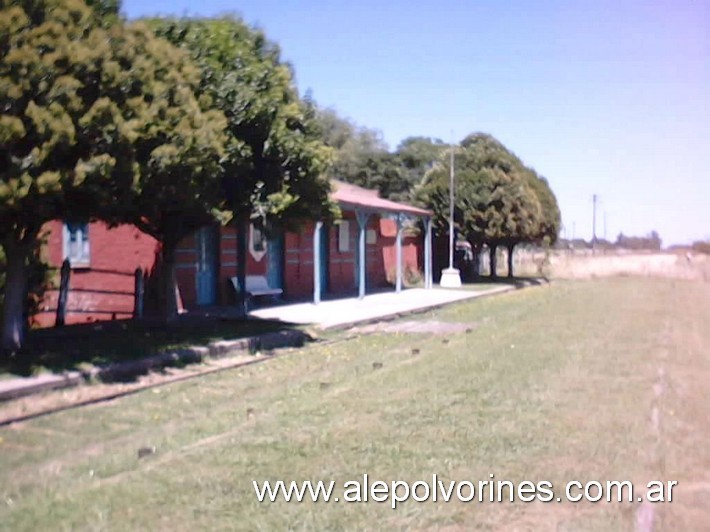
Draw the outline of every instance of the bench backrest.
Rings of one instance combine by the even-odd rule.
[[[268,284],[267,278],[263,276],[247,275],[245,280],[246,288],[247,292],[261,291],[266,290],[271,290],[271,288]]]
[[[247,293],[255,295],[279,295],[283,293],[282,288],[271,288],[265,276],[247,275],[245,278],[245,288]],[[230,279],[234,287],[235,291],[239,292],[239,285],[237,277],[231,277]]]

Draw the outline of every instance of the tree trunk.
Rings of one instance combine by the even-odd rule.
[[[237,222],[237,280],[239,288],[239,292],[237,295],[237,306],[240,313],[246,315],[247,311],[246,275],[247,249],[247,232],[249,227],[247,218],[242,217],[238,217]]]
[[[473,281],[478,280],[480,273],[480,263],[481,245],[470,241],[468,242],[471,244],[472,256],[472,260],[471,271]]]
[[[493,279],[497,278],[497,245],[490,244],[489,247],[489,251],[490,277]]]
[[[162,262],[162,298],[163,302],[162,315],[163,319],[167,322],[174,321],[177,317],[178,312],[177,297],[177,283],[175,271],[175,252],[177,245],[169,239],[165,239],[162,244],[162,250],[161,254]]]
[[[480,243],[473,247],[474,274],[474,279],[477,280],[480,278],[481,270],[481,261],[482,245]]]
[[[5,284],[4,307],[2,327],[2,337],[0,349],[4,354],[13,355],[20,350],[24,342],[25,324],[24,310],[27,297],[27,277],[26,260],[29,253],[30,246],[25,244],[11,243],[4,246],[6,256],[7,266]]]
[[[512,279],[514,275],[513,270],[513,257],[515,244],[510,244],[507,246],[508,254],[508,258],[507,256],[508,264],[508,277]]]

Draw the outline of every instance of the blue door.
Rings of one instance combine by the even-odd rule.
[[[197,260],[196,281],[197,305],[212,305],[216,304],[217,286],[216,287],[217,269],[218,234],[215,228],[208,226],[200,229],[196,234]]]
[[[284,245],[284,238],[282,232],[277,232],[268,240],[267,249],[267,269],[266,276],[269,287],[283,289],[283,267]]]

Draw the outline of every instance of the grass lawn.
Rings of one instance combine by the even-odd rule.
[[[32,330],[28,333],[23,352],[13,361],[3,360],[0,364],[0,375],[8,376],[27,375],[44,371],[58,372],[83,367],[144,358],[168,349],[193,345],[204,345],[214,340],[236,339],[286,328],[283,324],[264,320],[192,320],[182,319],[172,326],[147,321],[143,322],[131,320],[75,325],[55,329],[49,328]]]
[[[707,501],[710,496],[710,327],[710,283],[619,278],[586,282],[566,282],[453,305],[411,319],[467,324],[468,331],[444,334],[378,333],[347,339],[345,332],[268,362],[153,389],[112,402],[68,411],[0,429],[0,527],[10,530],[51,529],[271,530],[396,529],[633,530],[638,503],[517,503],[406,502],[393,511],[387,503],[257,503],[251,480],[360,480],[365,472],[374,480],[430,480],[433,473],[447,481],[500,479],[550,481],[560,492],[568,480],[632,480],[638,488],[650,480],[679,480],[673,503],[655,505],[655,530],[704,530],[710,525]],[[139,459],[138,448],[156,446],[156,453]]]

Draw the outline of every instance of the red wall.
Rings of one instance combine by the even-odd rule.
[[[219,301],[224,303],[235,301],[236,295],[230,279],[237,275],[237,252],[236,227],[220,227],[219,254],[219,277],[218,292]]]
[[[89,268],[72,269],[66,319],[67,323],[79,323],[132,317],[134,301],[134,270],[139,267],[149,272],[154,269],[160,247],[157,241],[129,224],[110,229],[102,221],[89,224],[90,262]],[[309,298],[313,292],[313,222],[305,222],[299,232],[287,232],[284,237],[284,298]],[[395,244],[396,226],[394,221],[371,216],[367,228],[377,232],[376,244],[367,244],[367,289],[382,288],[394,284],[396,265]],[[350,235],[349,250],[341,253],[338,248],[338,226],[329,227],[328,293],[345,295],[356,293],[355,264],[358,242],[358,225],[354,213],[346,211],[342,214],[350,223]],[[218,301],[227,305],[235,300],[234,290],[229,279],[236,275],[236,232],[234,227],[220,227],[218,263],[219,270]],[[176,260],[176,272],[181,299],[187,308],[194,306],[196,295],[195,275],[197,258],[196,239],[191,235],[178,245]],[[54,221],[45,225],[43,231],[47,234],[46,257],[52,267],[59,269],[62,261],[62,222]],[[422,236],[405,236],[403,244],[403,268],[420,271]],[[33,320],[38,326],[54,325],[58,290],[52,289],[47,292],[38,313]],[[247,256],[247,273],[251,275],[265,275],[268,262],[267,255],[257,262],[249,252]],[[52,282],[55,287],[59,284],[58,270]]]
[[[342,218],[350,223],[349,251],[341,253],[338,248],[338,225],[331,226],[329,232],[329,244],[328,289],[330,293],[337,294],[345,294],[354,292],[356,289],[355,276],[355,265],[358,240],[358,226],[354,213],[345,211]]]
[[[396,279],[396,221],[387,219],[379,219],[380,233],[378,236],[378,248],[376,252],[378,256],[378,261],[382,265],[382,269],[378,274],[387,276],[383,284],[394,284]],[[410,235],[404,234],[402,241],[402,269],[404,278],[406,279],[407,271],[419,272],[423,279],[423,265],[420,265],[420,261],[423,256],[423,235]]]
[[[310,296],[313,292],[313,222],[305,223],[299,233],[287,233],[285,240],[286,265],[285,270],[285,295],[292,298]],[[371,216],[368,221],[367,229],[376,231],[376,244],[366,244],[367,266],[367,289],[391,287],[395,283],[396,267],[396,223],[392,220],[382,219],[378,216]],[[358,243],[358,225],[354,213],[345,211],[342,218],[350,222],[349,250],[341,253],[338,248],[338,226],[333,224],[329,229],[328,293],[336,294],[351,294],[357,291],[355,266]],[[403,270],[420,271],[419,260],[423,239],[419,235],[403,237]]]
[[[217,260],[218,275],[217,298],[217,303],[228,304],[234,302],[236,295],[230,279],[237,275],[237,250],[236,229],[233,225],[216,229],[219,233],[219,250]],[[182,301],[186,308],[193,308],[197,299],[196,286],[196,277],[198,257],[197,240],[195,233],[179,242],[177,253],[176,270],[179,289]],[[248,275],[265,275],[268,261],[266,254],[259,262],[248,251],[246,267]]]
[[[70,290],[68,298],[66,320],[68,324],[114,319],[131,318],[134,304],[134,271],[139,267],[149,271],[153,269],[159,249],[159,242],[129,224],[110,229],[102,221],[89,224],[90,263],[88,268],[73,269],[70,279]],[[52,221],[43,226],[43,233],[47,234],[47,242],[45,250],[46,258],[52,267],[59,269],[63,260],[62,221]],[[40,305],[40,312],[33,317],[33,322],[41,326],[54,325],[58,294],[58,290],[53,289],[48,291]],[[52,285],[58,288],[60,272],[56,271]]]

